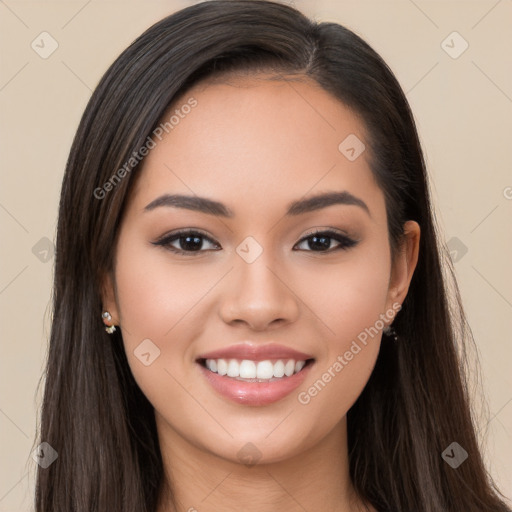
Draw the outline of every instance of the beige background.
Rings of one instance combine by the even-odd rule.
[[[384,57],[404,88],[416,118],[433,183],[433,195],[444,236],[450,247],[468,248],[455,265],[464,301],[481,357],[484,391],[488,404],[488,417],[482,416],[480,432],[491,472],[507,496],[512,496],[512,390],[511,386],[512,270],[512,154],[510,150],[512,129],[512,0],[444,1],[421,0],[338,2],[296,0],[295,5],[318,20],[337,21],[361,35]],[[157,20],[193,2],[159,1],[42,1],[0,0],[1,68],[0,83],[1,175],[0,196],[1,254],[0,279],[1,336],[0,427],[1,464],[0,475],[0,512],[32,510],[34,466],[31,455],[41,392],[37,388],[46,354],[53,259],[45,250],[45,238],[54,239],[60,184],[71,141],[91,91],[114,58],[139,34]],[[59,43],[56,51],[44,60],[30,45],[45,30]],[[464,39],[470,46],[457,58],[450,57],[463,49]],[[441,44],[455,30],[463,37],[451,36]]]

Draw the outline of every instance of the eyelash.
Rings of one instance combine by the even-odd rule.
[[[177,254],[189,256],[195,256],[206,251],[202,250],[194,251],[189,251],[178,249],[170,245],[170,243],[183,237],[187,236],[195,236],[206,240],[217,245],[210,237],[198,230],[188,230],[184,229],[164,236],[155,242],[152,242],[153,245],[162,246],[166,249]],[[305,252],[324,253],[331,253],[340,250],[347,250],[357,245],[358,241],[347,236],[332,230],[317,230],[309,233],[302,238],[296,245],[315,237],[319,237],[332,238],[341,244],[338,247],[332,248],[325,251],[318,251],[308,250]]]

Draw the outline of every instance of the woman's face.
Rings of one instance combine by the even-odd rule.
[[[384,197],[368,166],[363,124],[355,114],[312,82],[255,80],[253,76],[229,84],[215,83],[193,87],[173,108],[177,116],[147,156],[128,203],[116,248],[114,273],[116,296],[108,279],[104,305],[121,328],[128,361],[136,381],[154,407],[159,431],[166,439],[178,439],[200,450],[233,461],[275,462],[297,455],[319,442],[344,421],[346,413],[363,390],[377,359],[383,326],[388,325],[405,297],[415,263],[414,243],[391,264]],[[416,244],[415,223],[406,226]],[[322,194],[333,194],[330,200],[310,200]],[[194,233],[173,237],[178,230]],[[189,196],[178,201],[169,196]],[[260,376],[261,382],[249,381]]]

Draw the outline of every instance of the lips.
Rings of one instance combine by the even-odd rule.
[[[279,401],[292,393],[297,387],[301,385],[313,366],[314,359],[311,355],[288,347],[271,343],[266,345],[256,345],[250,342],[245,342],[222,349],[202,354],[196,359],[201,373],[211,387],[215,392],[233,402],[248,406],[263,406]],[[243,379],[237,376],[243,364],[257,367],[258,375],[263,378],[253,378]],[[221,364],[228,367],[221,371]],[[263,371],[264,375],[260,375],[259,371]],[[274,376],[270,375],[272,369]]]
[[[239,405],[248,406],[264,406],[272,404],[287,397],[301,385],[313,367],[313,362],[305,366],[302,370],[290,377],[285,377],[265,382],[243,382],[239,380],[225,376],[221,376],[200,365],[198,367],[200,372],[213,391],[220,396]]]
[[[305,361],[309,359],[313,359],[313,356],[282,345],[271,343],[265,345],[255,344],[251,342],[245,342],[202,354],[197,359],[197,361],[209,359],[234,359],[243,360],[245,359],[255,361],[286,359],[287,360],[292,359],[296,361],[301,360]]]

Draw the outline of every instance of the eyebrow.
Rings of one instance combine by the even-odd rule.
[[[159,207],[168,207],[181,208],[196,211],[203,213],[226,218],[231,218],[235,216],[234,212],[221,202],[198,196],[191,196],[175,194],[165,194],[150,202],[144,209],[145,212],[154,210]],[[330,192],[318,194],[308,198],[294,201],[289,204],[286,213],[289,216],[294,216],[322,209],[337,204],[359,206],[371,217],[369,209],[365,202],[359,198],[346,191],[339,192]]]

